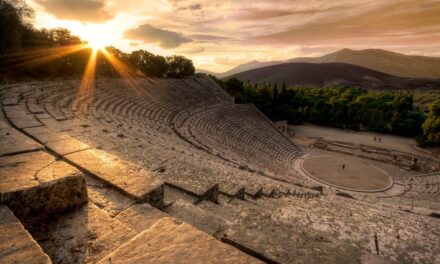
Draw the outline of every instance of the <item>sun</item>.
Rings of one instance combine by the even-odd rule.
[[[105,48],[108,44],[105,39],[103,39],[98,36],[90,36],[85,40],[87,41],[87,45],[95,50],[101,50]]]

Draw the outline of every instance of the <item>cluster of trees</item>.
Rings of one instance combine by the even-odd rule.
[[[40,30],[33,27],[32,22],[34,12],[21,0],[0,0],[0,78],[13,77],[49,78],[60,77],[79,77],[83,74],[91,54],[93,52],[91,48],[85,48],[87,44],[78,37],[71,34],[69,30],[61,28]],[[176,56],[165,57],[152,54],[144,50],[140,50],[129,53],[125,53],[113,47],[107,47],[107,51],[136,72],[136,75],[163,78],[180,78],[194,74],[195,70],[192,61],[182,56]],[[110,65],[103,53],[99,52],[96,66],[98,74],[115,76],[115,72]]]
[[[145,50],[139,50],[129,53],[125,53],[113,47],[107,47],[106,50],[116,58],[128,66],[137,70],[141,74],[150,77],[165,78],[181,78],[195,74],[195,68],[193,65],[192,61],[182,56],[176,55],[165,57],[159,55],[155,55]]]
[[[418,141],[423,145],[440,145],[440,99],[438,99],[431,103],[429,107],[429,111],[426,119],[422,126],[423,130],[423,136],[419,136]]]
[[[291,124],[300,124],[304,122],[308,122],[320,125],[336,127],[343,129],[371,131],[383,133],[388,133],[406,136],[417,137],[420,144],[440,144],[440,100],[432,103],[428,114],[413,108],[413,97],[411,93],[376,91],[369,91],[361,89],[333,87],[318,88],[314,87],[288,87],[284,84],[280,86],[276,84],[258,84],[244,83],[236,78],[232,78],[222,81],[213,77],[229,94],[235,97],[237,103],[253,103],[273,121],[286,120]]]

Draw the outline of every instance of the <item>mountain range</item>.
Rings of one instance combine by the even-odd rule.
[[[440,78],[440,58],[434,57],[407,55],[379,49],[354,50],[348,49],[343,49],[321,57],[305,57],[295,58],[285,61],[272,61],[266,62],[252,61],[238,66],[228,71],[221,73],[216,73],[201,71],[215,75],[219,78],[223,78],[247,71],[260,68],[287,63],[297,62],[316,63],[342,63],[351,64],[391,75],[402,77],[417,78],[430,78],[435,79]]]
[[[399,77],[374,70],[346,63],[315,63],[291,62],[254,69],[232,75],[245,82],[249,81],[252,83],[276,83],[280,84],[285,83],[289,86],[309,86],[320,87],[333,85],[369,89],[440,89],[440,79],[416,78]]]

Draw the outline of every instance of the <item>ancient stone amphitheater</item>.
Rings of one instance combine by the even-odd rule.
[[[438,212],[440,199],[440,173],[425,174],[393,181],[391,187],[379,192],[344,191],[313,180],[301,170],[304,153],[253,105],[238,104],[204,74],[181,80],[166,80],[148,79],[126,81],[119,79],[99,79],[89,84],[74,80],[9,84],[0,86],[0,202],[0,263],[299,263],[440,263],[440,225]],[[410,201],[426,201],[415,208]]]

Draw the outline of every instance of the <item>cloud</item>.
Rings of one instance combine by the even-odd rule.
[[[104,22],[113,18],[113,15],[109,13],[106,9],[106,2],[103,0],[36,0],[35,2],[42,6],[47,13],[53,14],[56,18],[64,20],[75,20],[83,22],[87,22],[96,23]]]
[[[199,54],[204,52],[207,50],[203,47],[196,47],[187,49],[181,50],[179,50],[180,53],[187,54]]]
[[[175,48],[185,43],[193,42],[192,40],[186,37],[179,33],[167,30],[163,30],[155,27],[149,24],[145,24],[133,29],[131,29],[124,32],[124,37],[128,39],[135,40],[143,41],[145,43],[158,43],[160,47],[168,49],[169,48]]]
[[[194,4],[187,6],[178,8],[178,10],[200,10],[202,9],[202,5],[200,4]]]
[[[202,34],[194,34],[196,35],[191,35],[191,38],[199,42],[211,42],[220,41],[224,41],[230,39],[227,37],[222,36],[218,35]]]
[[[268,43],[289,44],[312,45],[322,43],[337,43],[344,45],[349,45],[354,42],[358,43],[364,40],[368,40],[370,44],[383,44],[400,42],[410,44],[423,43],[427,41],[432,41],[439,38],[440,22],[440,3],[427,5],[422,5],[416,1],[408,1],[406,2],[394,3],[376,8],[356,15],[335,17],[330,19],[323,19],[319,21],[312,21],[301,25],[293,26],[284,31],[277,33],[260,36],[253,39],[263,44]]]

